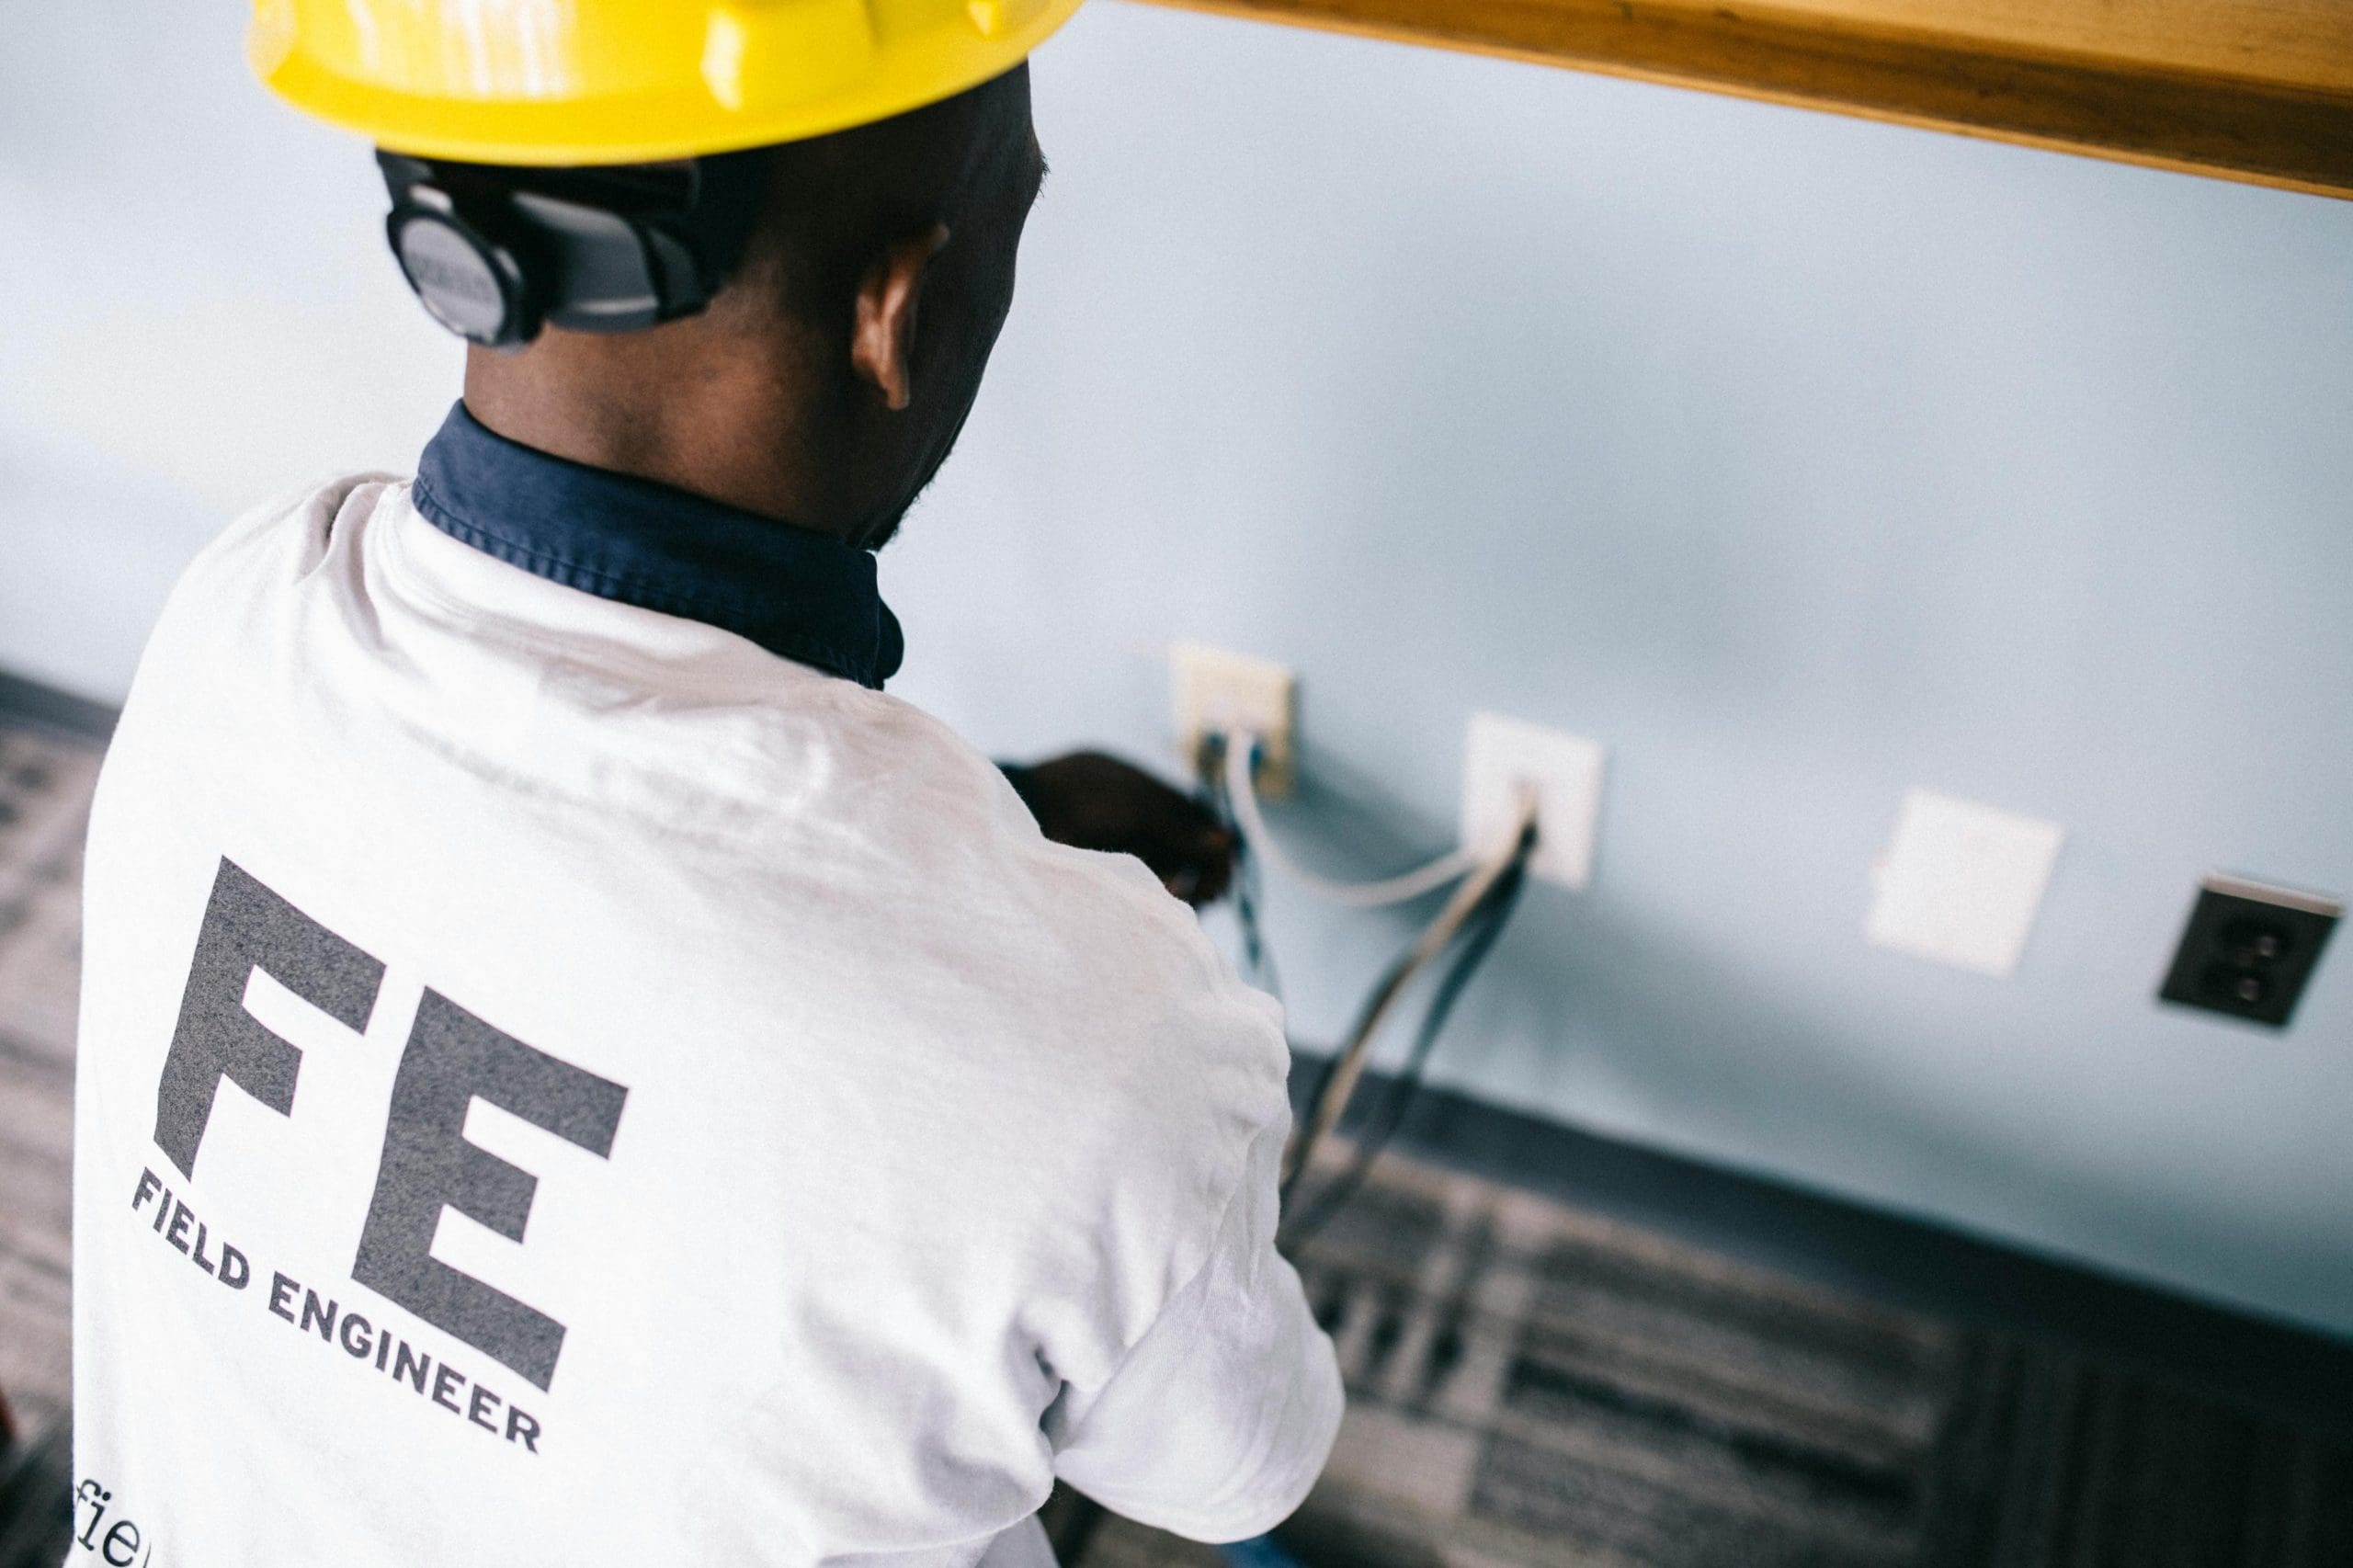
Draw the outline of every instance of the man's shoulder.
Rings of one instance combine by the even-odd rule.
[[[983,1011],[1054,1019],[1051,1035],[1089,1057],[1126,1063],[1116,1075],[1149,1077],[1165,1066],[1177,1077],[1213,1058],[1226,1070],[1279,1082],[1287,1057],[1276,1003],[1245,983],[1202,930],[1198,915],[1135,857],[1072,847],[1046,838],[1000,768],[939,721],[896,699],[868,693],[840,743],[843,771],[829,787],[824,831],[856,846],[867,867],[864,894],[891,909],[902,942],[954,963],[956,981]]]
[[[218,676],[221,662],[261,628],[273,625],[298,585],[320,566],[339,519],[372,510],[388,486],[400,483],[392,476],[370,472],[313,481],[282,491],[236,515],[193,554],[181,568],[149,630],[131,696],[134,706],[142,688],[158,685],[173,687]]]
[[[390,490],[408,484],[404,477],[382,472],[364,471],[312,478],[286,487],[239,512],[193,559],[191,570],[220,560],[277,547],[303,551],[314,559],[332,535],[337,520],[356,511],[370,510]]]

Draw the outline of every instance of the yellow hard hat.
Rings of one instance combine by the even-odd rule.
[[[494,165],[576,165],[664,161],[800,139],[880,119],[953,95],[1012,69],[1068,18],[1080,0],[256,0],[246,52],[265,85],[294,106],[397,152]]]

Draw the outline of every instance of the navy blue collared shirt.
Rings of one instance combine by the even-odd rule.
[[[842,540],[653,483],[572,462],[510,441],[482,426],[460,402],[421,455],[412,500],[432,525],[459,540],[544,578],[616,601],[707,623],[737,633],[779,655],[878,690],[899,667],[904,648],[899,623],[879,596],[874,556]]]

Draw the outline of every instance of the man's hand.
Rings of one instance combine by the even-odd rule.
[[[1141,859],[1176,896],[1198,906],[1222,897],[1230,881],[1235,845],[1233,835],[1201,805],[1142,770],[1100,752],[1080,752],[1028,766],[1003,765],[1009,780],[1032,812],[1046,837],[1075,847],[1130,854]]]

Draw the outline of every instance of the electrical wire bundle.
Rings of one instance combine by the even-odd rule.
[[[1524,831],[1503,870],[1480,893],[1456,933],[1433,951],[1430,962],[1449,950],[1452,955],[1432,991],[1406,1062],[1355,1135],[1350,1165],[1307,1204],[1286,1216],[1278,1237],[1294,1249],[1323,1228],[1359,1188],[1404,1119],[1422,1085],[1427,1064],[1459,997],[1481,968],[1509,919],[1524,884],[1526,854],[1533,843],[1532,824]],[[1367,1029],[1360,1046],[1352,1033],[1350,1046],[1327,1073],[1315,1114],[1298,1141],[1282,1194],[1287,1200],[1302,1181],[1317,1142],[1342,1120],[1354,1074],[1343,1079],[1342,1069],[1352,1058],[1360,1062],[1372,1035]],[[1401,994],[1415,971],[1419,945],[1400,959],[1376,989],[1375,997],[1392,987]]]
[[[1414,871],[1372,883],[1341,884],[1307,873],[1284,857],[1267,828],[1250,776],[1258,745],[1247,733],[1209,736],[1204,759],[1206,803],[1236,835],[1233,894],[1245,973],[1280,1001],[1280,978],[1259,923],[1263,903],[1260,867],[1269,865],[1320,896],[1358,908],[1400,903],[1458,881],[1456,892],[1440,913],[1376,982],[1346,1043],[1323,1075],[1313,1113],[1286,1153],[1280,1190],[1285,1209],[1277,1241],[1294,1249],[1328,1221],[1358,1190],[1406,1114],[1454,1005],[1495,944],[1516,904],[1536,839],[1535,798],[1526,797],[1512,836],[1484,858],[1461,847]],[[1349,1165],[1302,1212],[1289,1202],[1320,1142],[1341,1121],[1378,1030],[1420,974],[1443,960],[1447,965],[1431,993],[1405,1066],[1358,1138]],[[1100,1503],[1077,1496],[1052,1544],[1062,1562],[1078,1562],[1106,1513]],[[1220,1556],[1233,1568],[1296,1568],[1295,1561],[1269,1536],[1220,1547]]]
[[[1232,891],[1240,934],[1245,977],[1282,1002],[1284,991],[1272,949],[1264,936],[1260,922],[1264,902],[1259,844],[1239,823],[1223,781],[1222,766],[1212,761],[1209,781],[1203,786],[1204,802],[1233,835],[1234,844]],[[1225,737],[1217,734],[1209,743],[1222,754]]]
[[[1308,873],[1284,858],[1267,826],[1251,779],[1256,737],[1239,733],[1220,737],[1211,787],[1213,802],[1236,828],[1241,848],[1236,903],[1246,965],[1262,984],[1275,980],[1272,957],[1258,926],[1257,864],[1271,865],[1320,897],[1358,908],[1399,903],[1456,882],[1447,904],[1373,985],[1344,1045],[1323,1075],[1312,1111],[1286,1153],[1280,1186],[1286,1211],[1278,1238],[1294,1248],[1323,1227],[1358,1190],[1405,1118],[1453,1007],[1493,949],[1516,905],[1537,835],[1534,796],[1525,797],[1512,836],[1481,855],[1465,846],[1408,873],[1369,883],[1337,883]],[[1320,1143],[1343,1121],[1379,1031],[1425,970],[1445,965],[1429,998],[1405,1063],[1357,1134],[1349,1165],[1302,1209],[1291,1204]]]

